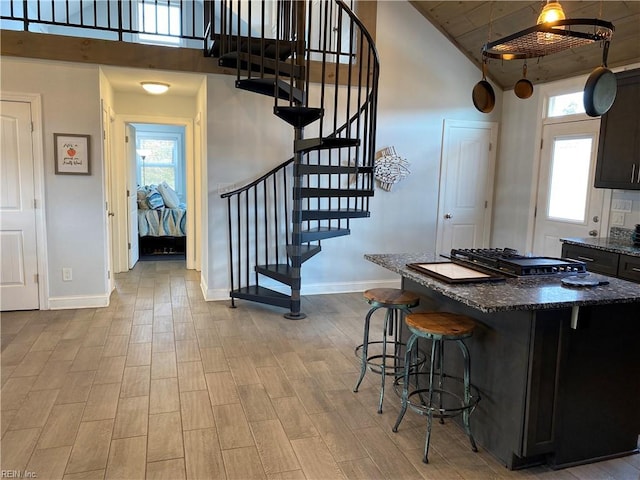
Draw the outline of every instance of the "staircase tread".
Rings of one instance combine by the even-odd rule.
[[[295,87],[291,88],[291,85],[280,79],[277,80],[273,77],[269,78],[259,78],[241,79],[236,81],[236,87],[248,91],[274,97],[274,91],[277,87],[278,98],[285,100],[294,100],[300,102],[304,102],[306,97],[305,92]]]
[[[373,167],[369,166],[343,165],[333,165],[301,164],[297,166],[299,174],[303,174],[307,175],[312,174],[365,174],[373,172]]]
[[[266,296],[281,299],[289,299],[290,296],[274,290],[258,285],[250,285],[245,287],[244,287],[231,291],[232,295],[235,294],[242,294],[255,295]]]
[[[315,138],[307,138],[294,141],[294,148],[296,152],[305,152],[328,149],[337,148],[356,147],[360,145],[360,138],[323,137],[319,137]]]

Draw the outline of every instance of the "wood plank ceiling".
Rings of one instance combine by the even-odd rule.
[[[538,15],[546,2],[542,1],[409,1],[413,6],[480,68],[482,61],[481,49],[485,43],[499,39],[535,25]],[[598,18],[613,23],[615,28],[612,38],[608,56],[609,68],[640,62],[640,1],[578,1],[560,0],[567,18]],[[539,58],[527,60],[527,78],[534,84],[558,80],[588,73],[602,64],[602,44],[596,43]],[[522,77],[523,60],[504,61],[492,59],[488,66],[488,77],[503,89],[512,89],[514,84]]]

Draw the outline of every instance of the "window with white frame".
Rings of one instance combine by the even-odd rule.
[[[184,135],[183,131],[147,131],[136,129],[137,174],[138,184],[142,186],[159,184],[165,182],[176,191],[181,200],[185,202],[185,186]],[[174,127],[180,130],[184,130],[181,127]]]
[[[138,29],[142,32],[138,34],[138,42],[143,43],[180,46],[181,42],[180,36],[182,31],[181,24],[181,10],[180,3],[174,0],[139,0],[137,12],[138,18]]]
[[[549,97],[547,108],[547,117],[558,117],[585,113],[583,98],[583,91],[578,91]]]

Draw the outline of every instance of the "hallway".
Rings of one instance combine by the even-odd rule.
[[[74,310],[11,312],[2,313],[2,471],[30,472],[40,479],[305,479],[486,479],[639,480],[640,455],[557,471],[540,466],[513,473],[500,465],[485,451],[471,452],[465,434],[451,422],[434,427],[429,466],[421,463],[425,419],[409,412],[397,434],[390,432],[398,411],[390,387],[383,415],[376,414],[379,376],[368,374],[358,394],[352,392],[359,365],[352,349],[361,342],[363,319],[368,307],[361,293],[303,296],[304,321],[285,320],[282,310],[239,301],[235,310],[226,302],[202,301],[199,272],[184,269],[184,261],[139,262],[131,272],[116,275],[116,287],[109,308]]]

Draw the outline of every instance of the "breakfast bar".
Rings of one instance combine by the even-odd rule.
[[[597,281],[595,286],[579,287],[564,285],[561,280],[569,274],[537,275],[505,278],[498,281],[466,282],[455,283],[409,268],[408,264],[445,262],[431,253],[410,254],[366,254],[365,259],[400,275],[403,289],[418,293],[421,298],[420,307],[414,311],[447,311],[466,315],[476,320],[477,328],[468,343],[471,356],[471,382],[479,390],[481,399],[471,418],[471,428],[480,447],[490,452],[510,470],[545,463],[554,468],[561,468],[638,452],[640,426],[640,285],[625,280],[591,273],[588,277]],[[460,371],[455,355],[449,355],[445,367]]]

